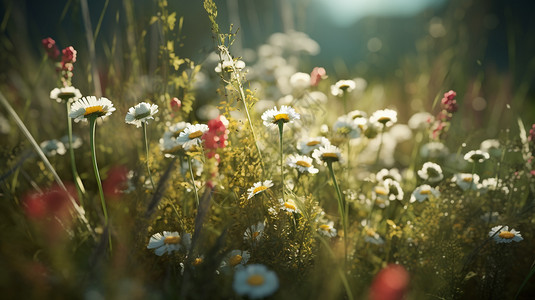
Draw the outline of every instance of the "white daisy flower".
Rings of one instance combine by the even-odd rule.
[[[440,165],[430,162],[426,162],[422,167],[422,169],[417,171],[418,174],[421,179],[426,180],[432,183],[438,182],[438,181],[442,180],[444,176],[441,169]]]
[[[480,150],[484,152],[488,152],[491,156],[498,157],[501,155],[501,151],[500,144],[499,140],[493,139],[488,139],[483,141],[480,145]]]
[[[488,179],[483,179],[481,183],[478,186],[478,190],[481,194],[485,193],[489,191],[496,191],[498,190],[506,194],[510,193],[509,192],[509,188],[505,185],[501,179],[491,178],[486,178]]]
[[[72,86],[68,86],[70,87],[54,88],[50,93],[50,99],[55,100],[59,103],[70,100],[75,101],[81,98],[82,96],[81,92],[77,89]]]
[[[297,91],[302,91],[309,87],[310,87],[310,81],[311,83],[310,75],[306,73],[298,72],[291,76],[289,82],[293,89]]]
[[[293,123],[295,120],[300,119],[300,115],[290,106],[282,105],[280,111],[275,107],[264,112],[261,117],[265,126],[270,127],[277,127],[279,122],[288,123]]]
[[[273,184],[271,180],[267,180],[263,182],[262,181],[258,182],[257,182],[250,188],[249,188],[247,192],[249,193],[248,199],[250,199],[254,196],[264,191],[273,186]]]
[[[427,112],[418,112],[411,116],[409,120],[407,125],[413,130],[424,130],[430,128],[430,126],[434,121],[434,116]]]
[[[242,267],[248,262],[250,257],[250,253],[248,251],[236,250],[232,250],[226,255],[221,264],[221,268],[232,268],[236,269]]]
[[[411,195],[410,202],[411,203],[418,201],[418,202],[422,202],[428,199],[430,195],[431,195],[436,198],[440,196],[440,192],[436,189],[426,184],[425,184],[416,188]]]
[[[384,240],[381,238],[379,234],[377,234],[375,230],[371,228],[366,228],[365,230],[366,234],[364,240],[369,243],[375,244],[376,245],[380,245],[384,244]]]
[[[161,150],[165,155],[167,157],[173,157],[173,154],[182,149],[182,145],[177,139],[181,132],[186,128],[192,124],[185,122],[180,122],[170,126],[163,136],[159,141]]]
[[[378,172],[375,177],[378,182],[382,182],[387,179],[389,178],[399,182],[402,180],[401,174],[400,174],[398,169],[397,168],[394,168],[390,169],[383,169]]]
[[[464,155],[464,159],[468,161],[469,162],[473,163],[478,162],[476,163],[481,163],[490,158],[490,157],[489,153],[479,150],[474,150],[470,151]]]
[[[330,145],[330,141],[324,137],[309,137],[299,141],[297,145],[297,149],[302,153],[304,154],[308,154],[314,150],[320,148],[320,147]]]
[[[355,81],[351,80],[341,80],[332,85],[331,88],[331,94],[334,96],[341,96],[345,93],[349,93],[353,91],[355,89],[356,85]]]
[[[493,227],[489,233],[489,237],[492,237],[495,241],[497,243],[511,243],[512,241],[519,242],[523,240],[523,239],[519,231],[517,231],[514,229],[509,230],[508,226],[504,226],[501,225]]]
[[[359,126],[359,124],[352,119],[346,115],[345,115],[338,117],[336,121],[333,126],[333,131],[338,134],[351,139],[355,139],[360,137],[361,135],[361,129]]]
[[[153,117],[158,111],[158,106],[155,104],[150,104],[145,102],[141,102],[133,107],[131,107],[126,115],[125,120],[126,123],[136,125],[138,128],[142,126],[142,123],[148,124],[149,120],[155,118]]]
[[[331,221],[326,224],[323,224],[319,225],[318,232],[322,235],[326,237],[331,237],[329,238],[335,237],[337,236],[337,232],[336,228],[334,228],[333,224],[335,224]]]
[[[163,231],[163,235],[159,233],[154,234],[150,239],[147,249],[155,249],[155,255],[162,256],[166,252],[170,255],[173,251],[177,251],[183,248],[183,247],[187,249],[191,246],[191,235],[187,233],[180,235],[176,232]]]
[[[404,196],[404,193],[401,187],[399,182],[389,178],[388,178],[383,181],[383,185],[388,189],[389,200],[402,200]]]
[[[443,143],[439,142],[432,142],[425,144],[421,147],[420,152],[421,156],[425,157],[426,158],[440,158],[444,157],[449,154],[449,150],[448,149]]]
[[[47,157],[52,157],[56,155],[56,154],[60,155],[64,155],[66,152],[66,148],[64,144],[60,141],[55,139],[51,140],[47,140],[40,143],[40,147],[41,149]]]
[[[371,123],[379,123],[383,125],[383,127],[390,127],[394,125],[397,121],[397,113],[395,110],[387,109],[382,109],[384,110],[379,110],[374,112],[369,119]]]
[[[318,164],[327,164],[327,162],[341,162],[343,161],[341,151],[338,147],[328,144],[330,145],[323,146],[313,151],[312,157],[315,158]]]
[[[389,206],[390,202],[389,197],[389,190],[383,185],[377,185],[379,186],[375,186],[372,192],[372,199],[374,200],[374,204],[381,208],[385,208],[385,207]]]
[[[366,119],[367,117],[367,113],[363,111],[359,110],[354,110],[350,112],[346,115],[351,119],[353,120],[360,119]]]
[[[190,125],[185,128],[179,135],[177,139],[178,143],[185,149],[183,150],[189,151],[193,149],[193,148],[202,144],[202,137],[205,132],[209,130],[208,125],[204,124],[196,124],[194,125]]]
[[[259,264],[250,264],[236,271],[234,275],[233,288],[236,293],[241,296],[246,296],[252,299],[258,299],[267,297],[275,293],[279,286],[279,281],[276,273],[270,270],[266,266]]]
[[[313,159],[307,156],[303,155],[290,155],[287,159],[287,163],[290,167],[295,168],[301,173],[306,173],[315,174],[319,172],[319,170],[312,165]]]
[[[477,174],[465,173],[456,173],[452,179],[452,182],[454,182],[464,191],[471,189],[472,190],[476,190],[478,189],[479,179],[480,179],[478,175]]]
[[[285,202],[282,198],[278,200],[280,205],[281,205],[280,209],[284,210],[290,213],[300,213],[300,211],[297,207],[296,202],[292,199],[287,199]]]
[[[257,242],[262,238],[264,232],[265,226],[265,222],[262,221],[247,228],[245,232],[244,233],[244,241],[248,241]]]
[[[75,122],[83,121],[87,121],[87,118],[92,117],[100,117],[104,118],[112,114],[116,110],[112,103],[109,99],[102,97],[97,99],[97,97],[93,96],[88,96],[77,100],[71,105],[69,117],[74,119]]]
[[[224,71],[229,73],[234,71],[235,68],[237,70],[235,71],[240,71],[244,69],[246,65],[242,60],[235,60],[237,61],[231,60],[223,60],[223,62],[219,62],[217,66],[215,68],[215,72],[220,73],[224,70]]]

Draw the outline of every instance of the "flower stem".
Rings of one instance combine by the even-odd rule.
[[[332,163],[333,162],[327,162],[327,165],[337,194],[338,200],[338,208],[344,233],[344,260],[347,265],[347,233],[348,235],[347,228],[345,210],[345,208],[340,188],[338,184],[333,170]]]
[[[197,189],[195,183],[193,170],[192,165],[192,158],[190,157],[188,157],[188,162],[190,173],[191,178],[194,191],[197,207],[199,206],[199,198]]]
[[[85,189],[80,177],[77,171],[75,160],[73,144],[72,131],[72,121],[69,116],[70,112],[70,102],[65,100],[67,115],[68,140],[69,144],[69,150],[71,162],[71,167],[73,175],[73,179],[75,183],[80,201],[82,207],[84,207],[83,196],[85,193]]]
[[[149,177],[152,187],[153,191],[155,188],[154,182],[153,180],[150,169],[149,162],[149,149],[147,136],[146,123],[144,122],[142,122],[143,132],[144,140],[146,155],[146,165]]]
[[[284,124],[283,120],[278,122],[279,132],[280,152],[280,165],[281,179],[282,199],[285,200],[284,189],[284,179],[283,160],[283,128]]]
[[[383,138],[385,129],[385,125],[384,124],[380,133],[380,142],[379,147],[377,153],[375,164],[377,165],[379,161],[380,157],[381,149],[382,151],[383,142]]]
[[[105,226],[108,227],[108,239],[109,243],[110,251],[112,250],[111,231],[109,228],[109,222],[106,205],[100,176],[99,173],[96,157],[95,145],[95,141],[96,121],[97,117],[89,117],[90,127],[90,143],[92,158],[93,167],[97,183],[99,190],[100,199],[105,221]]]

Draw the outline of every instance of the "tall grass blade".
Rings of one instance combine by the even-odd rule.
[[[63,190],[67,191],[66,187],[57,173],[53,167],[50,163],[46,156],[39,146],[18,115],[1,92],[0,93],[0,101],[5,108],[13,118],[19,128],[23,133],[31,144],[38,155],[43,162],[45,166],[52,174],[54,178],[57,183]],[[91,236],[95,239],[96,237],[92,228],[85,216],[85,212],[76,202],[74,198],[68,193],[70,201],[80,220],[83,222]]]

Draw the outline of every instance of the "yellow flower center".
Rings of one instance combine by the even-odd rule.
[[[242,256],[238,254],[239,255],[235,255],[230,258],[229,261],[230,266],[233,267],[241,263],[242,259]]]
[[[346,91],[350,86],[347,84],[340,84],[339,89],[343,91]]]
[[[515,234],[508,231],[503,231],[501,232],[500,232],[498,236],[501,238],[507,239],[511,239],[515,237]]]
[[[179,236],[166,236],[164,240],[164,244],[176,244],[180,243],[181,239],[181,237]]]
[[[203,134],[203,132],[199,130],[197,131],[196,131],[192,133],[191,132],[188,136],[189,139],[193,139],[201,137]]]
[[[330,231],[331,226],[330,226],[326,224],[323,224],[319,226],[320,228],[321,229],[326,231]]]
[[[308,146],[313,146],[317,145],[321,143],[320,141],[311,141],[306,144]]]
[[[371,229],[367,229],[366,232],[367,235],[371,237],[374,237],[376,233],[375,230]]]
[[[269,187],[264,186],[260,186],[258,187],[253,190],[253,194],[256,194],[263,191],[267,189]]]
[[[378,122],[381,122],[379,123],[385,124],[391,120],[391,118],[386,116],[384,116],[379,118],[378,117]]]
[[[464,177],[462,180],[465,182],[472,182],[473,178],[471,177]]]
[[[323,153],[322,156],[324,158],[334,158],[338,159],[338,155],[335,153]]]
[[[262,285],[264,282],[265,281],[263,276],[258,274],[254,274],[248,277],[247,282],[249,285],[257,286]]]
[[[282,113],[283,114],[278,114],[274,116],[274,123],[276,123],[281,120],[286,123],[290,121],[289,116],[290,115],[286,114]]]
[[[296,210],[296,206],[292,203],[290,202],[286,202],[285,201],[284,206],[287,208],[291,210]]]
[[[378,186],[374,188],[375,193],[379,195],[384,196],[388,195],[388,190],[386,188],[379,186]]]
[[[307,168],[311,167],[312,165],[305,161],[299,160],[301,161],[297,161],[296,164],[296,165],[301,166]]]
[[[255,239],[260,235],[260,232],[256,231],[252,233],[252,238]]]
[[[99,106],[94,106],[86,108],[85,111],[84,116],[90,115],[90,114],[98,112],[102,113],[103,111],[103,106]]]
[[[431,194],[431,190],[427,189],[423,190],[421,190],[420,193],[422,195],[429,195]]]
[[[192,265],[196,266],[200,265],[203,261],[203,259],[201,258],[196,258],[192,263]]]

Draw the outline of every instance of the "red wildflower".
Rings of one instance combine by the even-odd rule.
[[[528,140],[534,142],[535,144],[535,124],[533,124],[532,127],[529,132]]]
[[[312,71],[310,75],[311,79],[311,86],[317,86],[322,79],[325,78],[326,74],[326,70],[322,67],[315,67]]]
[[[126,186],[128,179],[128,174],[129,170],[124,166],[113,166],[107,173],[107,177],[102,183],[103,187],[103,191],[106,197],[110,197],[113,198],[119,196]]]
[[[60,53],[55,41],[51,38],[49,37],[41,40],[42,44],[49,58],[54,60],[59,56],[59,52]]]
[[[72,63],[76,62],[76,59],[77,51],[71,46],[68,47],[62,50],[62,55],[63,53],[62,59],[62,63]]]
[[[76,193],[73,185],[68,185],[66,191],[59,187],[55,186],[41,193],[33,193],[26,196],[23,201],[26,213],[31,219],[42,219],[54,216],[64,221],[70,218],[69,208],[71,204],[70,203],[69,195],[75,199],[76,199]]]
[[[402,265],[391,264],[380,271],[375,277],[371,285],[369,299],[372,300],[399,300],[404,298],[408,288],[409,280],[409,274]]]
[[[170,104],[173,111],[178,111],[181,107],[181,101],[177,98],[175,97],[171,99]]]
[[[446,98],[450,100],[453,100],[456,96],[456,92],[455,92],[452,90],[449,91],[445,93],[444,94],[444,98]]]
[[[204,145],[207,150],[207,156],[210,158],[217,156],[215,150],[219,148],[224,148],[227,144],[228,134],[229,132],[227,128],[229,121],[223,116],[221,115],[216,118],[209,121],[208,124],[209,129],[203,136],[204,141]]]

